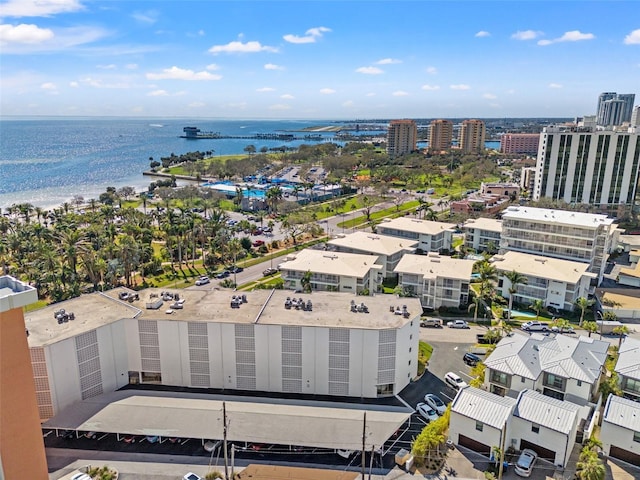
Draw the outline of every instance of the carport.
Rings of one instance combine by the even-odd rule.
[[[543,458],[553,463],[555,461],[556,453],[552,450],[546,448],[521,438],[520,445],[520,450],[527,448],[532,450],[536,452],[540,458]]]
[[[366,450],[382,446],[401,426],[411,416],[411,410],[401,407],[276,399],[263,399],[255,397],[226,397],[200,394],[125,390],[106,394],[79,402],[43,424],[43,428],[62,430],[86,431],[124,435],[155,436],[163,438],[185,438],[221,440],[224,435],[223,401],[226,409],[227,441],[334,449],[361,450],[363,446],[363,430]]]

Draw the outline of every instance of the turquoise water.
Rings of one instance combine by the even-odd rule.
[[[264,199],[267,193],[263,190],[254,188],[249,189],[243,186],[242,190],[245,197],[250,198],[255,198]],[[231,186],[235,184],[230,181],[221,181],[219,182],[208,182],[201,185],[201,186],[206,187],[210,187],[214,189],[219,186]],[[233,190],[229,189],[216,189],[222,191],[227,195],[235,197],[236,193],[235,186]]]
[[[533,318],[537,317],[535,313],[525,312],[516,310],[512,310],[511,313],[512,318],[515,317]]]

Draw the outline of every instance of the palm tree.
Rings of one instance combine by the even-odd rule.
[[[580,454],[579,460],[576,465],[576,477],[581,480],[604,480],[606,471],[605,467],[595,451],[587,445],[582,450]]]
[[[266,195],[267,202],[272,212],[277,214],[277,206],[279,202],[283,197],[282,189],[278,186],[273,186],[267,190]]]
[[[311,284],[312,272],[310,271],[306,271],[308,272],[305,272],[301,279],[301,284],[302,288],[305,293],[311,293]]]
[[[574,302],[575,306],[579,308],[581,312],[580,320],[579,322],[579,326],[582,327],[584,319],[585,311],[594,304],[594,300],[590,300],[584,297],[580,297]]]
[[[517,286],[520,284],[526,285],[528,282],[528,278],[517,271],[513,270],[513,271],[504,273],[504,275],[510,283],[509,292],[508,320],[511,321],[512,309],[513,303],[513,299],[517,291]]]
[[[622,347],[621,346],[621,343],[623,339],[626,335],[630,333],[630,329],[625,325],[621,325],[617,327],[615,327],[612,331],[612,333],[619,336],[619,341],[618,348]]]
[[[563,318],[556,318],[553,322],[553,326],[557,327],[558,331],[561,333],[570,329],[570,322],[567,320]]]
[[[597,332],[599,327],[598,328],[598,324],[594,321],[587,321],[583,323],[583,328],[588,331],[588,336],[591,337],[591,334]]]
[[[536,321],[540,320],[539,319],[540,312],[544,310],[545,307],[544,302],[542,299],[536,299],[531,303],[530,308],[536,312]]]
[[[487,261],[486,260],[482,260],[476,263],[476,270],[479,275],[480,283],[480,296],[484,298],[488,295],[492,287],[492,282],[498,281],[498,276],[496,268]]]

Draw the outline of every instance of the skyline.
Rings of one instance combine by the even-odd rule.
[[[54,0],[5,0],[0,2],[1,115],[125,116],[281,119],[569,117],[595,114],[600,92],[640,93],[640,25],[637,2],[578,1],[574,2],[474,2],[399,1],[219,2],[177,2]],[[615,22],[601,21],[614,15]]]

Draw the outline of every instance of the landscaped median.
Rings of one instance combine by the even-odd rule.
[[[364,224],[370,221],[373,221],[388,217],[404,216],[408,212],[412,211],[420,205],[420,202],[416,200],[412,200],[403,204],[374,212],[371,213],[369,219],[364,215],[342,222],[337,225],[338,228],[354,228]]]

